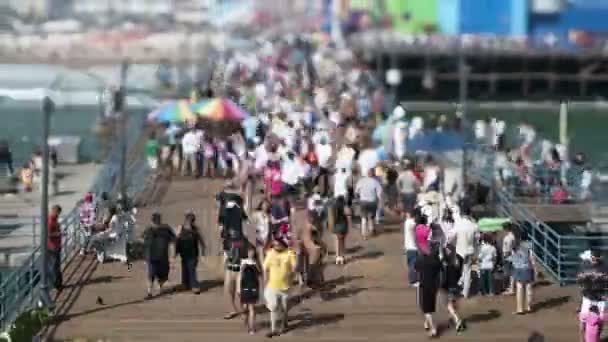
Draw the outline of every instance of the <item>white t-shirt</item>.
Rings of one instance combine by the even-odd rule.
[[[336,158],[336,168],[340,169],[343,168],[349,170],[347,171],[351,171],[355,154],[355,152],[352,148],[346,147],[344,147],[339,150],[337,155]]]
[[[317,155],[319,166],[323,168],[328,168],[330,165],[331,158],[333,153],[332,151],[332,147],[328,144],[317,144],[315,150],[316,155]]]
[[[331,111],[329,115],[329,120],[333,122],[336,126],[339,126],[341,124],[342,120],[342,118],[340,112],[335,111]]]
[[[295,160],[290,160],[286,159],[283,163],[281,170],[281,180],[285,183],[293,186],[297,184],[301,175],[301,170],[298,164]]]
[[[494,268],[495,262],[497,256],[497,252],[495,247],[490,244],[485,243],[481,245],[478,257],[479,259],[479,265],[480,269],[485,270],[490,270]]]
[[[424,176],[423,183],[424,189],[428,189],[428,187],[437,181],[439,176],[439,168],[436,166],[429,166],[425,168],[424,172]]]
[[[406,132],[406,128],[398,124],[393,130],[393,147],[395,155],[400,159],[404,157],[406,153],[406,139],[407,135]]]
[[[511,232],[504,236],[502,243],[502,251],[503,255],[509,255],[513,252],[515,244],[515,235]]]
[[[334,197],[337,197],[342,196],[345,198],[348,196],[347,181],[350,174],[347,172],[338,171],[340,172],[335,173],[334,180]]]
[[[255,169],[259,170],[263,169],[266,165],[268,161],[268,153],[266,150],[265,146],[262,144],[256,148],[255,153],[254,151],[255,157],[255,163],[254,165]]]
[[[486,138],[486,122],[482,120],[477,120],[474,125],[474,129],[475,137],[478,140],[482,140]]]
[[[416,224],[415,220],[413,218],[409,218],[405,220],[404,225],[404,249],[407,251],[416,251],[417,249],[415,234],[415,230]]]
[[[469,256],[475,254],[475,245],[476,237],[478,230],[478,225],[468,219],[460,218],[455,221],[454,226],[454,230],[456,242],[456,250],[457,254],[463,257]]]
[[[198,149],[198,145],[200,141],[197,136],[195,132],[191,131],[188,131],[184,136],[182,140],[182,145],[183,153],[187,155],[190,155],[196,153]]]
[[[378,155],[376,149],[366,149],[360,153],[358,161],[360,173],[362,175],[367,175],[369,170],[374,168],[378,165],[379,161]]]
[[[355,192],[358,194],[359,198],[362,202],[378,202],[382,195],[382,187],[380,183],[374,178],[365,176],[367,177],[360,178],[355,187]]]

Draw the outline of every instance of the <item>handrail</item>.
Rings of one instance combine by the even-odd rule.
[[[37,299],[40,282],[40,246],[37,242],[25,263],[12,272],[0,282],[0,331],[5,330],[18,315],[25,310],[35,305]],[[89,191],[94,193],[112,193],[118,178],[121,139],[116,140],[106,161]],[[62,234],[62,264],[64,269],[78,253],[79,247],[76,231],[80,221],[78,208],[74,207],[60,222]],[[133,197],[144,189],[147,175],[150,170],[147,164],[143,151],[137,151],[135,159],[130,161],[127,175],[128,179],[128,195]],[[133,116],[129,121],[129,135],[127,139],[129,148],[136,146],[135,142],[142,136],[144,121],[144,116],[138,117]]]
[[[519,218],[521,223],[520,227],[527,232],[529,239],[532,244],[532,251],[538,261],[545,269],[551,275],[562,285],[570,284],[576,280],[575,274],[580,264],[579,254],[592,247],[602,250],[608,250],[608,236],[581,236],[570,234],[561,234],[553,228],[540,220],[528,209],[516,203],[513,193],[507,191],[503,188],[494,188],[496,203],[496,208],[499,214],[506,216]],[[474,151],[473,164],[478,167],[469,171],[480,179],[482,183],[491,186],[495,184],[495,176],[494,151],[483,146],[472,146]]]

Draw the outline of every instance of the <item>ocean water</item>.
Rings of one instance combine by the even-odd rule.
[[[82,161],[96,160],[98,153],[98,144],[94,131],[96,121],[104,111],[103,89],[116,80],[120,70],[119,66],[94,66],[89,69],[72,69],[57,65],[0,64],[0,140],[7,140],[12,149],[16,168],[29,158],[34,150],[41,145],[42,123],[41,103],[44,96],[50,96],[56,104],[56,109],[51,118],[50,136],[78,136],[82,138],[79,154]],[[136,67],[131,79],[134,85],[127,100],[130,115],[141,115],[152,109],[158,102],[146,94],[146,89],[151,89],[151,80],[144,81],[142,76],[149,73],[151,66]]]

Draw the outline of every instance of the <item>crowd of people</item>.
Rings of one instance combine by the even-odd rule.
[[[593,179],[593,173],[584,153],[579,152],[570,160],[566,150],[566,146],[538,137],[534,126],[527,122],[523,122],[516,128],[515,137],[508,138],[509,128],[506,123],[495,118],[486,118],[475,123],[475,135],[477,143],[483,146],[491,147],[496,156],[496,178],[499,184],[516,196],[541,198],[552,204],[561,204],[585,201],[591,199],[591,187]]]
[[[203,121],[165,125],[149,139],[148,156],[163,170],[180,171],[183,176],[226,178],[225,187],[216,197],[218,211],[217,223],[221,238],[225,270],[224,286],[228,304],[227,320],[244,315],[248,332],[254,335],[257,326],[255,305],[263,299],[270,313],[270,338],[282,334],[288,329],[288,298],[295,283],[315,289],[322,288],[329,248],[323,234],[329,230],[334,236],[335,265],[350,263],[346,252],[347,238],[356,228],[365,240],[380,234],[386,217],[399,218],[403,223],[405,261],[410,285],[415,288],[425,327],[431,337],[439,336],[434,318],[438,298],[443,298],[455,330],[461,334],[467,327],[458,309],[458,300],[469,298],[477,287],[481,295],[493,296],[502,293],[516,296],[515,314],[522,315],[534,312],[533,285],[538,273],[531,247],[512,223],[506,224],[501,234],[481,232],[473,211],[475,200],[468,189],[446,184],[442,164],[430,154],[420,154],[408,149],[408,135],[425,134],[422,124],[406,115],[405,109],[399,106],[387,116],[381,89],[365,69],[350,64],[347,68],[333,60],[330,51],[317,51],[293,67],[295,46],[284,45],[270,53],[260,51],[254,67],[237,63],[236,67],[220,68],[222,89],[213,91],[233,98],[255,115],[245,120],[240,129],[212,126]],[[181,261],[182,286],[198,294],[197,260],[206,253],[209,237],[202,236],[193,212],[186,213],[183,224],[175,229],[164,223],[161,212],[155,212],[143,235],[148,278],[147,298],[153,298],[155,283],[163,290],[170,271],[171,244]],[[394,123],[389,145],[375,142],[372,131],[384,118]],[[92,207],[83,206],[80,217],[84,225],[96,231],[97,219],[92,217]],[[294,222],[299,209],[306,213],[306,224]],[[111,225],[111,218],[100,223],[102,228]],[[253,226],[255,233],[247,234],[247,225]],[[583,311],[587,318],[596,309]],[[88,196],[84,203],[93,203]]]

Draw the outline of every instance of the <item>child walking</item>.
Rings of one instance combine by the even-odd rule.
[[[482,244],[478,255],[480,272],[480,291],[482,295],[495,295],[495,282],[494,271],[496,263],[497,251],[489,235],[484,235],[482,238]]]
[[[255,246],[249,245],[247,252],[247,257],[241,261],[241,265],[238,282],[237,283],[237,292],[240,297],[240,301],[244,308],[246,315],[245,321],[249,334],[251,335],[255,334],[255,305],[259,299],[261,276],[262,275],[257,260]]]

